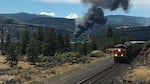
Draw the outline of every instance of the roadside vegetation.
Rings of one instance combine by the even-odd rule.
[[[58,73],[59,70],[54,68],[63,66],[67,64],[69,66],[73,66],[76,64],[85,64],[90,63],[93,59],[101,57],[105,57],[104,53],[106,48],[110,48],[119,43],[123,43],[129,40],[129,38],[125,37],[113,37],[113,32],[110,26],[106,34],[107,37],[102,39],[95,37],[87,41],[82,41],[71,43],[70,44],[70,39],[68,35],[65,35],[52,29],[48,29],[44,30],[45,29],[39,28],[37,31],[31,32],[26,28],[23,30],[18,40],[12,40],[12,38],[8,33],[6,36],[5,41],[6,41],[3,46],[3,52],[5,60],[4,59],[3,63],[9,65],[10,69],[9,73],[18,74],[27,81],[32,79],[31,73],[36,76],[37,72],[38,73],[40,74],[37,76],[42,76],[43,78],[47,78],[49,74],[54,74]],[[32,67],[36,67],[33,70]]]
[[[69,36],[61,33],[49,28],[50,29],[46,29],[38,28],[38,30],[34,32],[31,32],[26,28],[23,30],[20,36],[16,41],[12,40],[12,37],[8,34],[7,33],[4,46],[3,54],[6,54],[6,62],[4,63],[8,63],[11,67],[17,66],[17,63],[22,60],[27,61],[31,64],[34,65],[38,64],[41,62],[45,62],[47,66],[50,62],[51,66],[53,66],[60,65],[67,62],[74,64],[75,63],[86,63],[89,55],[88,54],[94,50],[100,50],[104,52],[105,52],[105,49],[112,47],[117,44],[119,43],[123,43],[129,40],[128,38],[124,37],[113,37],[113,32],[111,27],[110,26],[107,28],[106,37],[106,38],[101,39],[94,37],[91,39],[87,41],[83,41],[75,42],[71,44],[70,41]]]

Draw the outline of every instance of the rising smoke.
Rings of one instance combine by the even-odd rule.
[[[91,7],[88,11],[84,16],[81,22],[76,25],[77,29],[76,27],[75,37],[81,36],[79,35],[84,32],[90,28],[92,28],[95,23],[102,25],[106,25],[105,24],[107,21],[107,19],[104,15],[103,9],[109,9],[111,11],[117,10],[116,9],[121,7],[124,11],[128,10],[129,6],[129,0],[82,0],[80,1],[84,4],[88,4],[92,6]]]

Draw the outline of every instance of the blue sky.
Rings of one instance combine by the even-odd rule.
[[[83,16],[86,11],[88,10],[88,6],[81,4],[79,0],[1,0],[0,5],[0,13],[12,13],[25,12],[35,14],[45,14],[57,17],[65,17],[71,14],[73,14],[69,16]],[[132,5],[128,13],[123,12],[121,9],[119,9],[115,11],[111,12],[107,10],[107,12],[105,9],[105,14],[108,15],[112,15],[110,14],[117,15],[122,15],[139,16],[150,17],[150,0],[131,0]]]

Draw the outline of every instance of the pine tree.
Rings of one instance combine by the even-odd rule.
[[[10,35],[8,33],[6,37],[6,42],[4,47],[5,55],[8,51],[8,49],[10,45]]]
[[[108,38],[112,38],[113,36],[113,31],[111,26],[108,26],[106,33],[106,37]]]
[[[79,43],[75,44],[77,45],[77,52],[78,52],[83,55],[87,55],[88,53],[88,47],[86,42],[82,42],[84,43]]]
[[[71,46],[70,42],[69,37],[70,36],[66,35],[64,37],[64,50],[66,51],[70,51]]]
[[[43,48],[43,54],[46,56],[53,56],[55,54],[56,50],[56,42],[55,44],[56,35],[55,31],[52,29],[48,29],[47,31],[46,29],[45,36],[45,37],[42,48]]]
[[[44,38],[44,32],[42,28],[38,28],[37,35],[37,46],[39,54],[42,54],[42,47],[45,36]]]
[[[91,50],[89,51],[96,50],[98,49],[98,47],[95,41],[93,39],[89,44],[89,46]]]
[[[4,53],[4,27],[2,25],[1,30],[1,49],[2,51],[1,52],[3,56]]]
[[[15,43],[11,43],[8,47],[7,56],[6,61],[9,63],[10,67],[13,67],[17,65],[18,63],[18,53],[17,52]]]
[[[56,48],[58,52],[63,52],[65,49],[64,41],[64,37],[63,37],[62,33],[57,33],[56,38],[56,45],[57,43]]]
[[[20,40],[20,53],[21,55],[25,55],[27,53],[26,50],[28,43],[29,45],[30,37],[30,33],[28,29],[26,28],[25,28],[22,33]]]
[[[37,45],[36,41],[37,43],[36,39],[35,34],[33,34],[31,39],[28,45],[27,50],[28,61],[31,62],[33,63],[31,64],[35,64],[36,60],[37,62],[38,56],[38,49]]]

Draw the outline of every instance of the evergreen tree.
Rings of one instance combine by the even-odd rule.
[[[38,57],[38,49],[36,41],[36,37],[35,34],[33,34],[31,39],[28,45],[27,50],[28,61],[33,63],[34,65],[36,61],[37,61]]]
[[[63,52],[65,49],[64,41],[64,37],[63,37],[62,33],[57,33],[56,37],[56,41],[54,42],[58,45],[56,45],[56,50],[59,52]]]
[[[42,28],[38,28],[37,35],[37,46],[39,54],[42,54],[42,47],[45,36],[44,38],[44,32]]]
[[[11,43],[8,47],[7,56],[6,61],[9,63],[10,67],[13,67],[17,65],[18,63],[18,54],[16,48],[17,44],[16,46],[15,43]]]
[[[30,37],[30,33],[28,29],[26,28],[25,28],[22,33],[20,40],[20,53],[21,55],[25,55],[27,53],[26,50],[28,43],[29,45]]]
[[[4,27],[2,25],[1,30],[1,49],[2,51],[1,52],[3,56],[4,53]]]
[[[4,48],[5,53],[9,52],[8,51],[8,49],[10,45],[10,35],[8,33],[6,37],[6,42]]]
[[[106,33],[106,37],[108,38],[112,38],[113,36],[113,31],[111,26],[108,26]]]
[[[71,47],[70,40],[69,41],[69,37],[70,36],[66,35],[64,37],[64,47],[65,45],[64,49],[65,51],[69,51]]]
[[[91,50],[89,51],[95,50],[99,49],[98,48],[96,43],[93,39],[89,44],[89,46]]]
[[[84,43],[77,43],[76,46],[77,50],[76,48],[77,52],[78,52],[83,55],[87,55],[88,53],[88,46],[86,42],[82,42]]]
[[[55,44],[56,35],[55,31],[52,29],[47,29],[45,33],[46,36],[45,37],[42,48],[43,48],[43,54],[46,56],[53,56],[55,54],[56,50],[56,42]]]

